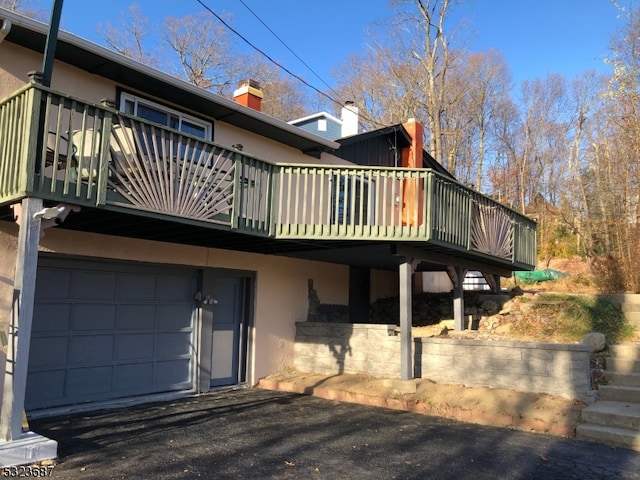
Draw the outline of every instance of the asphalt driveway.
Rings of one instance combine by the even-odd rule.
[[[560,479],[640,479],[640,453],[572,440],[463,423],[406,412],[331,401],[308,396],[256,389],[245,389],[215,393],[170,402],[85,414],[35,420],[30,423],[33,430],[59,442],[59,460],[50,478],[69,479],[136,479],[143,480],[186,479]]]

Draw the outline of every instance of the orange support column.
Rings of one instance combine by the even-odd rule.
[[[403,182],[403,192],[402,217],[403,225],[416,226],[420,225],[424,217],[424,213],[420,210],[424,193],[422,190],[420,181],[417,179],[405,179]],[[401,158],[402,167],[415,169],[423,167],[423,125],[414,119],[409,119],[403,126],[412,140],[411,145],[403,150]]]

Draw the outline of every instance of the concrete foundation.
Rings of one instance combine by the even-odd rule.
[[[57,458],[57,442],[30,431],[23,433],[20,439],[6,442],[0,443],[0,467],[7,467],[21,465],[32,464]]]

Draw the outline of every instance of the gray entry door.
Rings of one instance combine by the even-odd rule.
[[[241,328],[243,324],[244,310],[244,292],[245,278],[232,276],[228,277],[222,276],[213,279],[213,289],[215,300],[213,307],[213,315],[211,345],[211,372],[210,387],[235,385],[239,383],[239,371],[241,352]]]
[[[193,298],[197,285],[197,270],[191,269],[65,259],[41,258],[38,267],[25,406],[29,410],[157,393],[192,389],[194,357],[193,339],[195,302]]]

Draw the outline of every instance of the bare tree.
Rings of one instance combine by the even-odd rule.
[[[425,124],[425,133],[429,152],[445,166],[449,157],[445,151],[443,137],[450,132],[445,130],[445,114],[452,101],[445,96],[449,83],[449,74],[458,63],[461,52],[452,53],[448,47],[448,41],[444,31],[450,0],[396,0],[393,4],[397,7],[393,17],[369,43],[369,50],[361,57],[352,56],[340,70],[340,86],[338,90],[345,98],[356,101],[367,119],[363,123],[377,126],[405,121],[412,116]],[[452,126],[455,122],[453,113],[448,111]]]
[[[260,82],[264,92],[263,111],[277,118],[288,120],[302,116],[307,113],[306,107],[308,98],[300,83],[285,76],[279,69],[255,56],[236,53],[234,44],[225,27],[206,12],[179,18],[167,17],[161,25],[149,25],[148,18],[144,16],[139,5],[133,3],[126,13],[121,13],[121,23],[117,28],[110,24],[99,28],[108,46],[117,52],[142,63],[166,70],[201,88],[212,91],[223,96],[230,97],[239,80],[251,77]]]
[[[401,123],[412,117],[417,118],[423,118],[424,114],[419,101],[419,91],[416,87],[416,79],[415,63],[405,62],[392,52],[394,48],[377,45],[370,49],[362,56],[351,55],[344,64],[336,70],[335,75],[341,81],[336,89],[339,97],[339,104],[331,107],[338,108],[347,100],[354,101],[361,111],[361,122],[366,129],[373,129],[385,125]]]
[[[600,259],[600,277],[608,279],[611,284],[620,285],[631,291],[640,291],[640,261],[636,252],[640,237],[640,108],[639,104],[640,96],[640,17],[636,10],[624,11],[627,23],[612,39],[608,62],[613,66],[613,74],[607,84],[604,106],[600,109],[598,127],[594,134],[589,165],[583,172],[583,185],[591,219],[590,224],[594,255]]]
[[[20,14],[28,17],[43,21],[46,21],[47,14],[44,10],[33,7],[34,2],[31,0],[0,0],[0,7]]]
[[[279,119],[286,121],[302,117],[311,113],[307,107],[309,100],[299,81],[297,81],[292,78],[284,76],[277,66],[266,63],[258,58],[248,60],[246,75],[258,81],[264,94],[264,98],[262,102],[262,112]]]
[[[169,47],[177,56],[181,76],[194,85],[223,94],[239,81],[243,73],[243,62],[232,50],[232,44],[224,26],[215,22],[209,13],[204,12],[193,15],[188,15],[180,19],[169,17],[164,21],[164,39]]]
[[[503,57],[500,53],[494,50],[487,51],[489,52],[469,55],[466,62],[467,84],[470,89],[471,104],[469,114],[473,116],[477,141],[476,145],[477,155],[471,156],[475,158],[475,186],[478,190],[482,190],[483,177],[491,123],[495,117],[499,108],[509,97],[511,86],[510,73]]]
[[[110,23],[98,25],[98,31],[103,37],[110,48],[122,55],[145,64],[158,67],[159,63],[158,58],[148,46],[148,38],[150,35],[148,18],[143,14],[139,4],[133,4],[128,7],[127,13],[120,12],[120,25],[114,26]]]

